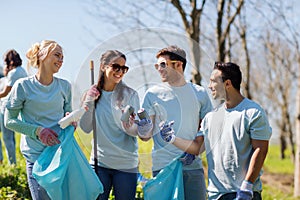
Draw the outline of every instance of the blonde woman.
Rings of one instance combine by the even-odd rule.
[[[62,47],[54,41],[45,40],[40,43],[34,44],[27,52],[26,56],[28,59],[28,66],[36,67],[37,71],[35,75],[20,79],[12,86],[11,94],[6,107],[5,119],[6,127],[17,132],[22,133],[21,142],[21,151],[26,160],[26,164],[29,187],[33,199],[50,199],[45,190],[38,183],[32,175],[32,170],[34,163],[47,146],[52,146],[60,143],[58,136],[61,130],[57,122],[68,112],[71,112],[71,84],[65,80],[54,76],[60,69],[63,63],[63,54]]]

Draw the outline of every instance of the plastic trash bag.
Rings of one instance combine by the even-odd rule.
[[[157,176],[150,180],[146,182],[145,186],[143,188],[144,196],[144,200],[152,200],[156,199],[165,200],[183,200],[184,198],[184,189],[183,180],[182,167],[182,163],[178,158],[173,160],[170,164],[161,170],[157,175]]]
[[[69,126],[65,129],[63,129],[59,137],[60,144],[53,146],[46,147],[45,149],[33,166],[33,176],[37,181],[47,192],[50,198],[54,200],[69,200],[96,199],[100,193],[103,193],[103,186],[96,174],[91,167],[73,136],[74,130],[74,126]]]

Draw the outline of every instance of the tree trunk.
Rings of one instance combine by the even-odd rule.
[[[296,147],[295,164],[294,183],[294,195],[295,197],[299,197],[300,195],[300,76],[298,76],[298,87],[296,105],[297,114],[296,125]]]

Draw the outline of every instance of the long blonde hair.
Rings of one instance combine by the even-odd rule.
[[[60,46],[57,42],[50,40],[44,40],[39,43],[37,43],[33,44],[31,48],[27,51],[26,56],[28,60],[27,69],[29,70],[30,67],[33,67],[38,68],[40,63],[40,61],[44,60],[47,56],[56,46]]]

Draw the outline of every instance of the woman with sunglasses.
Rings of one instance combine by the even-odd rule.
[[[123,83],[122,80],[129,68],[125,66],[126,58],[124,54],[116,50],[108,50],[101,56],[100,63],[100,69],[98,83],[89,89],[84,99],[84,104],[88,107],[88,111],[83,115],[79,123],[80,126],[84,132],[88,133],[92,131],[93,127],[92,123],[93,113],[95,114],[97,141],[97,153],[98,167],[96,172],[104,187],[104,193],[97,198],[103,200],[108,200],[112,187],[116,200],[128,200],[135,199],[137,180],[138,165],[137,142],[137,126],[134,122],[134,116],[130,116],[128,123],[120,121],[124,108],[128,105],[132,106],[136,112],[139,108],[139,98],[137,92]],[[94,167],[94,155],[91,155],[90,163]]]

